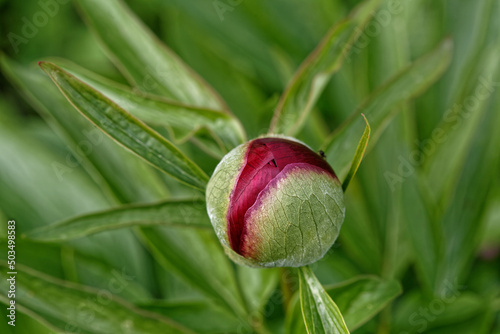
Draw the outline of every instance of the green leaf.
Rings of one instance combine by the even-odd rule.
[[[73,218],[28,232],[25,237],[42,241],[51,242],[56,242],[65,241],[86,236],[100,232],[134,226],[147,226],[162,225],[186,227],[211,228],[210,222],[207,215],[204,201],[197,199],[191,199],[189,200],[169,200],[154,204],[138,205],[125,205],[109,210],[97,212]]]
[[[366,179],[359,177],[361,182],[352,184],[347,193],[345,199],[347,215],[343,224],[338,243],[342,245],[343,256],[349,259],[358,269],[357,273],[364,272],[379,272],[381,267],[383,257],[383,240],[380,238],[378,222],[375,218],[377,217],[368,205],[363,197],[364,193],[360,185],[364,184]],[[353,276],[347,275],[342,278],[346,279]]]
[[[434,50],[420,58],[399,72],[371,94],[351,116],[325,140],[322,147],[339,178],[343,178],[347,173],[350,166],[350,159],[356,150],[356,143],[355,139],[365,126],[358,116],[361,113],[365,114],[373,130],[371,143],[368,150],[375,144],[388,123],[401,109],[395,107],[417,96],[425,90],[440,77],[450,62],[452,47],[452,41],[447,39]]]
[[[47,73],[75,108],[105,133],[119,143],[154,166],[185,184],[199,190],[204,191],[208,178],[204,172],[173,145],[159,134],[129,114],[113,102],[100,93],[53,64],[43,62],[39,64]]]
[[[35,228],[70,217],[109,208],[110,203],[92,179],[72,160],[70,166],[65,158],[72,156],[58,141],[54,134],[49,138],[54,141],[52,145],[35,135],[35,124],[43,125],[42,121],[33,116],[36,121],[28,122],[25,118],[17,119],[13,117],[11,121],[4,119],[0,122],[0,192],[0,207],[9,218],[17,220],[16,234],[19,235]],[[80,252],[102,258],[106,262],[108,267],[125,268],[136,277],[136,281],[148,287],[151,283],[149,265],[150,257],[131,231],[123,230],[110,233],[103,233],[79,240],[71,244]],[[0,117],[6,115],[0,106]],[[61,178],[58,169],[60,165],[63,173]],[[86,271],[93,270],[87,266]]]
[[[440,242],[442,239],[442,233],[436,222],[428,210],[418,183],[417,175],[413,175],[406,179],[402,187],[402,202],[405,209],[402,213],[415,256],[415,261],[418,277],[428,292],[433,292],[438,268],[437,267],[440,249]]]
[[[340,333],[350,333],[339,309],[317,279],[309,267],[301,267],[299,270],[300,292],[300,296],[302,312],[308,334],[319,333],[329,333],[333,334]]]
[[[19,327],[22,326],[24,333],[51,334],[58,334],[57,329],[52,327],[49,325],[44,323],[42,319],[35,319],[25,314],[18,312],[16,315],[16,323]],[[10,306],[0,301],[0,316],[4,319],[8,319],[0,324],[0,332],[4,334],[13,334],[21,332],[19,331],[15,332],[15,327],[8,324],[9,318],[7,318],[8,310],[6,309]]]
[[[366,277],[360,276],[333,286],[324,288],[327,292],[336,302],[344,317],[345,322],[350,330],[353,331],[371,319],[385,307],[391,301],[399,295],[402,291],[401,287],[398,282],[393,280],[385,281],[376,277]]]
[[[213,144],[218,146],[217,154],[224,154],[236,146],[246,141],[245,131],[238,120],[232,115],[226,112],[188,105],[135,90],[102,77],[67,61],[57,59],[53,62],[60,67],[100,92],[137,118],[147,123],[166,127],[172,130],[175,141],[181,143],[195,136],[199,140],[206,140],[206,131],[212,138]]]
[[[475,134],[466,156],[465,163],[457,181],[453,188],[451,203],[446,209],[442,217],[444,241],[444,248],[443,256],[436,265],[438,271],[436,292],[440,295],[444,293],[448,282],[455,280],[462,282],[469,274],[472,263],[477,255],[481,232],[484,228],[485,220],[483,219],[489,194],[494,185],[491,181],[497,177],[500,166],[500,148],[498,144],[500,140],[500,114],[497,109],[500,104],[500,95],[496,96],[495,102],[481,120],[479,130]]]
[[[389,303],[401,293],[401,288],[398,282],[391,280],[387,281],[374,276],[358,276],[354,278],[337,284],[323,287],[326,291],[335,301],[344,318],[346,324],[349,330],[353,331],[371,319],[383,309]],[[286,333],[304,333],[305,329],[302,321],[299,322],[297,319],[301,320],[300,311],[300,307],[298,304],[298,293],[291,300],[287,313],[286,320]]]
[[[157,201],[168,193],[159,173],[142,159],[125,150],[95,127],[83,115],[74,111],[72,106],[50,79],[38,66],[22,66],[4,56],[0,56],[0,65],[3,73],[20,91],[72,151],[68,152],[55,136],[54,141],[60,147],[44,148],[27,126],[25,117],[20,125],[1,122],[9,131],[0,131],[8,136],[8,140],[1,140],[6,146],[2,148],[2,152],[12,152],[4,156],[7,165],[2,165],[2,175],[8,182],[1,187],[5,190],[5,197],[0,194],[2,206],[6,206],[10,215],[23,222],[18,233],[24,233],[36,227],[85,213],[103,210],[120,203]],[[138,284],[149,287],[154,283],[151,278],[150,257],[131,231],[124,230],[110,233],[103,233],[71,243],[80,251],[100,255],[107,260],[107,267],[127,268],[128,272],[135,276]],[[29,167],[31,172],[19,168],[16,155],[24,166]],[[90,273],[95,271],[93,266],[83,268],[81,272]],[[93,193],[86,195],[88,185],[96,189]],[[89,208],[86,207],[87,198],[96,204]],[[83,185],[79,180],[82,173],[86,181]],[[92,177],[92,180],[85,174],[82,168]],[[62,149],[62,154],[54,155]],[[90,284],[88,280],[82,280],[86,284]],[[128,179],[134,182],[123,182]],[[90,282],[100,281],[96,279]]]
[[[212,231],[207,231],[191,229],[141,228],[140,233],[145,245],[151,252],[158,263],[168,270],[174,272],[186,282],[212,300],[226,309],[241,317],[246,317],[247,312],[245,304],[237,283],[234,269],[227,256],[223,253],[221,245]]]
[[[115,0],[104,1],[90,0],[79,0],[77,2],[84,15],[86,21],[98,38],[110,58],[124,74],[131,83],[142,91],[155,93],[194,106],[218,109],[226,109],[225,105],[216,92],[202,79],[195,73],[173,52],[160,42],[157,38],[122,2]]]
[[[197,333],[234,333],[236,329],[240,330],[244,329],[249,332],[248,324],[236,318],[234,315],[207,302],[201,301],[157,301],[159,302],[142,303],[137,305],[140,308],[163,315],[181,324]]]
[[[500,41],[482,50],[482,57],[474,60],[474,67],[471,74],[461,81],[468,83],[457,100],[453,102],[453,107],[446,110],[442,118],[430,137],[428,142],[430,147],[424,163],[425,178],[434,190],[429,194],[437,201],[446,203],[450,198],[450,193],[457,182],[466,160],[467,153],[473,142],[475,133],[482,131],[479,127],[481,118],[488,110],[488,103],[495,94],[496,87],[495,83],[500,67],[498,56],[500,52]],[[472,100],[477,101],[471,108],[468,103]]]
[[[339,70],[354,43],[361,34],[364,28],[369,21],[373,13],[377,9],[381,2],[380,0],[369,0],[356,7],[348,18],[340,23],[333,26],[318,46],[303,63],[289,83],[276,108],[269,132],[294,136],[300,129],[332,75]]]
[[[482,232],[481,243],[481,248],[488,248],[497,244],[500,239],[500,180],[497,180],[495,187],[496,191],[496,195],[493,191],[492,198],[490,201],[489,208],[485,215],[485,228]]]
[[[69,112],[73,107],[61,93],[48,77],[36,67],[22,66],[0,54],[0,66],[3,73],[19,90],[32,106],[64,141],[71,150],[73,157],[54,160],[51,164],[60,181],[65,181],[79,163],[82,166],[107,196],[112,203],[155,200],[159,197],[164,197],[166,193],[165,187],[161,183],[157,174],[150,166],[141,159],[122,149],[113,141],[96,128],[80,113]],[[136,182],[122,182],[126,179],[132,179]]]
[[[0,207],[8,217],[14,218],[23,224],[18,225],[17,234],[33,228],[74,215],[104,209],[109,206],[106,198],[92,180],[81,168],[69,167],[64,164],[64,156],[36,138],[31,130],[34,128],[24,120],[17,119],[4,119],[0,121],[0,153]],[[64,174],[62,179],[58,177],[56,162],[61,164]],[[5,110],[0,107],[0,116],[5,114]]]
[[[351,166],[347,175],[342,184],[343,191],[345,192],[350,182],[353,178],[356,173],[363,158],[369,140],[371,128],[364,114],[361,114],[365,121],[366,125],[365,129],[357,147],[356,152],[352,161]]]
[[[16,264],[21,264],[54,277],[67,280],[102,289],[108,289],[111,280],[114,284],[114,288],[113,293],[120,297],[130,301],[144,300],[151,297],[151,295],[138,277],[133,273],[134,268],[130,266],[114,267],[107,261],[98,255],[90,255],[70,245],[51,244],[31,241],[18,238],[16,241],[16,248],[21,251],[16,252]],[[0,247],[7,250],[7,241],[0,241]],[[144,267],[136,269],[138,270],[144,270]],[[140,254],[129,254],[135,256]]]
[[[107,289],[94,289],[54,278],[21,265],[17,265],[18,274],[16,276],[16,305],[18,310],[29,315],[62,331],[77,330],[81,333],[114,333],[118,331],[125,331],[129,333],[192,333],[192,332],[171,320],[157,314],[141,310],[115,296]],[[7,262],[0,261],[0,288],[2,292],[0,300],[5,303],[9,302],[6,296],[9,287]]]
[[[424,332],[445,333],[493,333],[490,326],[488,331],[482,331],[478,325],[477,321],[477,317],[486,315],[492,311],[489,302],[489,297],[472,293],[469,291],[459,291],[450,286],[446,294],[440,298],[438,297],[427,298],[421,294],[418,288],[408,291],[398,300],[397,308],[394,308],[391,324],[392,331],[396,333],[420,333]]]
[[[249,306],[250,310],[259,312],[262,315],[262,310],[271,295],[275,290],[279,279],[280,272],[278,268],[260,269],[252,268],[244,266],[237,266],[237,276],[244,296]]]
[[[285,334],[302,334],[307,332],[304,322],[300,304],[300,293],[295,293],[291,299],[287,309],[285,320]]]

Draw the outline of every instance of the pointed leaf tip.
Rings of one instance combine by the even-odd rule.
[[[339,308],[327,293],[310,268],[306,267],[299,267],[300,298],[302,313],[307,331],[310,334],[330,333],[335,334],[350,334]]]
[[[363,2],[354,9],[346,20],[334,24],[319,44],[309,55],[300,66],[286,87],[275,110],[271,123],[269,133],[282,134],[293,136],[299,132],[308,116],[333,74],[339,70],[346,59],[351,49],[369,22],[374,12],[380,4],[382,0],[369,0]]]
[[[358,169],[364,156],[370,138],[371,128],[367,119],[362,112],[361,115],[365,121],[366,125],[365,129],[359,142],[353,159],[351,165],[350,169],[342,185],[343,191],[345,192],[351,180],[352,180]]]
[[[118,143],[158,169],[170,175],[181,182],[203,192],[209,177],[191,160],[183,154],[180,150],[154,130],[124,110],[101,93],[56,65],[48,62],[42,62],[41,66],[72,105],[92,123],[107,135]]]
[[[451,60],[453,43],[450,39],[445,39],[434,49],[413,62],[394,75],[369,95],[360,105],[355,112],[342,123],[324,142],[321,146],[328,157],[335,157],[335,160],[329,160],[337,174],[341,178],[348,173],[351,164],[350,157],[356,150],[356,141],[353,140],[364,127],[363,123],[358,116],[361,111],[370,118],[370,126],[373,130],[371,148],[381,135],[389,121],[393,117],[404,108],[396,108],[421,94],[440,78],[449,65]]]

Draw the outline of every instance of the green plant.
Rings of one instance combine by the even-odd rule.
[[[500,13],[498,1],[486,0],[464,5],[456,14],[474,21],[470,33],[460,29],[451,18],[441,28],[440,21],[450,9],[444,5],[422,0],[409,2],[366,0],[353,8],[339,1],[320,3],[346,19],[333,25],[295,73],[292,69],[313,45],[288,55],[281,49],[293,50],[299,34],[292,22],[269,23],[283,7],[291,20],[296,14],[283,2],[236,3],[175,1],[182,29],[171,40],[182,40],[192,33],[199,49],[178,41],[180,51],[215,85],[228,102],[160,41],[119,0],[77,0],[77,7],[110,58],[126,80],[116,75],[118,83],[63,59],[48,59],[38,63],[45,73],[21,65],[2,54],[0,69],[63,139],[69,149],[43,127],[25,123],[3,102],[0,129],[1,208],[2,223],[16,219],[17,272],[16,280],[17,328],[18,332],[141,333],[448,333],[489,333],[499,329],[500,279],[496,270],[498,257],[488,261],[477,254],[500,246],[498,231],[498,170],[500,166],[499,62],[500,42],[495,19]],[[211,173],[220,159],[235,147],[262,134],[279,134],[296,137],[325,154],[346,191],[346,219],[335,247],[310,267],[255,269],[233,264],[225,255],[208,220],[204,194]],[[280,42],[282,49],[265,48],[262,36],[250,46],[230,47],[249,28],[257,37],[262,30]],[[8,262],[1,262],[0,303],[9,305]],[[210,7],[219,25],[234,16],[233,30],[220,31],[202,10]],[[323,10],[296,4],[307,13],[318,15]],[[278,101],[267,92],[279,90],[287,85]],[[319,19],[322,34],[333,19]],[[2,227],[2,249],[7,249],[9,240]],[[423,28],[426,38],[416,39],[415,27]],[[365,151],[369,153],[355,178]],[[2,333],[13,328],[2,322]],[[443,37],[450,28],[455,48],[450,38]],[[205,28],[214,34],[199,35]]]

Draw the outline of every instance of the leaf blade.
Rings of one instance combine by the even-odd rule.
[[[220,308],[214,308],[213,304],[203,301],[195,301],[177,302],[154,302],[142,303],[137,306],[143,309],[161,314],[166,316],[198,333],[231,333],[237,328],[244,328],[249,331],[249,325],[238,319],[232,314]]]
[[[372,130],[372,139],[368,151],[375,144],[389,121],[399,110],[392,111],[398,105],[419,95],[438,79],[450,63],[451,58],[452,44],[451,40],[446,39],[432,51],[418,59],[395,75],[371,94],[346,121],[329,136],[322,145],[322,147],[339,177],[345,177],[350,166],[349,157],[356,151],[356,145],[352,138],[357,137],[356,133],[360,133],[364,127],[362,120],[356,117],[360,113],[365,114],[370,123]]]
[[[141,90],[172,98],[178,101],[197,106],[227,110],[225,104],[216,92],[200,77],[192,70],[172,51],[159,41],[157,37],[120,1],[112,0],[106,2],[91,0],[78,0],[78,4],[87,22],[107,52],[109,57],[132,83]]]
[[[496,186],[491,181],[497,176],[500,165],[500,148],[498,144],[500,140],[500,117],[498,111],[500,104],[500,98],[497,94],[493,105],[483,117],[479,129],[474,136],[471,147],[467,153],[467,158],[454,189],[452,200],[453,205],[448,206],[442,216],[443,223],[444,249],[442,256],[436,265],[438,271],[436,288],[438,295],[446,295],[447,285],[454,280],[461,282],[465,280],[478,251],[480,231],[483,230],[485,222],[484,217],[486,205],[490,191]],[[457,211],[456,206],[463,209]]]
[[[244,266],[237,266],[237,277],[244,297],[250,310],[260,316],[263,316],[263,310],[271,295],[275,290],[278,283],[280,271],[276,268],[257,269]]]
[[[56,59],[52,62],[105,95],[133,115],[147,123],[168,127],[187,134],[182,136],[174,132],[174,136],[178,142],[182,142],[194,136],[200,140],[201,136],[197,136],[200,130],[204,128],[208,129],[213,137],[213,142],[223,141],[222,149],[223,153],[246,141],[245,131],[238,119],[234,116],[224,111],[194,106],[135,90],[102,77],[65,60]]]
[[[353,159],[348,173],[345,179],[342,184],[343,191],[345,192],[350,182],[355,175],[360,165],[367,147],[369,140],[371,129],[367,119],[364,114],[361,114],[365,121],[366,125],[365,129],[359,142]]]
[[[59,135],[69,147],[77,160],[110,199],[113,203],[118,202],[149,201],[165,196],[166,190],[160,182],[156,173],[141,159],[117,148],[116,143],[97,129],[82,115],[78,113],[68,113],[72,106],[47,76],[36,67],[32,68],[22,66],[4,55],[0,55],[0,69],[9,80],[23,94],[33,107]],[[124,183],[122,180],[133,177],[140,186]],[[63,180],[68,169],[63,169],[58,178]]]
[[[321,285],[309,267],[300,267],[299,273],[301,304],[302,312],[308,334],[319,333],[350,333],[341,314],[337,306]]]
[[[339,70],[350,49],[368,22],[372,14],[382,1],[376,0],[367,0],[353,10],[347,20],[333,26],[318,46],[303,63],[290,82],[282,96],[274,113],[269,132],[293,136],[299,131],[310,111],[333,74]]]
[[[105,231],[135,226],[147,226],[164,225],[183,227],[210,228],[211,226],[206,211],[204,200],[190,199],[192,200],[168,200],[153,204],[139,205],[125,205],[110,210],[100,211],[85,215],[72,218],[31,231],[26,234],[27,238],[48,242],[60,242],[74,239]]]
[[[129,114],[120,107],[97,91],[55,65],[50,63],[41,62],[40,65],[51,78],[61,91],[77,110],[105,133],[117,142],[160,170],[172,176],[181,182],[203,192],[209,177],[193,162],[189,159],[172,144],[153,130]]]
[[[151,228],[145,227],[140,229],[140,234],[146,246],[161,266],[175,273],[187,283],[221,306],[240,317],[246,317],[247,313],[246,307],[237,285],[234,269],[223,251],[218,240],[212,231],[179,229]],[[190,244],[190,250],[186,251],[186,244]]]
[[[372,318],[392,300],[398,296],[402,291],[400,284],[394,280],[385,281],[376,277],[365,277],[361,276],[329,287],[324,288],[330,296],[335,299],[337,304],[343,315],[349,330],[353,331]]]
[[[108,332],[115,332],[117,328],[126,328],[133,332],[164,333],[193,333],[169,319],[156,314],[138,309],[104,289],[99,290],[56,279],[19,264],[17,268],[19,273],[16,277],[16,302],[22,309],[36,315],[60,330],[68,330],[68,327],[77,328],[83,333]],[[2,270],[1,290],[7,292],[9,284],[7,280],[9,276],[5,274],[8,270],[7,263],[1,260],[0,265]],[[82,315],[82,307],[87,309],[90,314]],[[5,302],[7,298],[1,294],[0,298]],[[93,321],[88,321],[90,315]]]

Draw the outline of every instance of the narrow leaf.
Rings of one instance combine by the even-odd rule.
[[[285,320],[285,334],[302,334],[307,332],[304,322],[301,310],[300,301],[300,293],[295,293],[291,299],[287,309]]]
[[[16,236],[36,228],[70,217],[109,208],[111,203],[102,191],[83,169],[79,167],[70,152],[66,150],[55,135],[46,129],[47,142],[35,134],[36,129],[33,125],[43,126],[42,120],[27,123],[25,117],[14,116],[9,121],[6,116],[6,110],[0,107],[0,142],[0,209],[17,221]],[[136,277],[136,281],[146,287],[151,286],[149,261],[150,257],[131,231],[123,230],[112,233],[101,233],[72,244],[76,250],[102,258],[110,267],[123,268]],[[86,271],[92,270],[91,266],[84,265]],[[52,85],[48,78],[48,88]],[[125,158],[122,163],[130,163]],[[139,175],[137,181],[144,180]],[[98,151],[100,145],[93,147]],[[73,114],[80,115],[68,108]],[[145,183],[145,187],[150,185]]]
[[[343,191],[345,192],[350,182],[353,178],[356,173],[363,158],[366,148],[368,144],[371,129],[367,119],[364,114],[361,114],[365,121],[366,126],[357,148],[348,173],[342,185]]]
[[[447,294],[441,298],[433,297],[432,298],[426,297],[416,288],[405,292],[398,300],[397,307],[393,309],[391,320],[391,331],[395,333],[418,333],[417,329],[421,328],[425,321],[426,326],[425,330],[420,331],[427,333],[458,333],[483,334],[498,333],[491,330],[491,326],[487,326],[488,330],[481,330],[477,320],[477,316],[483,316],[491,312],[490,303],[490,296],[481,295],[465,290],[456,291],[450,286],[454,285],[450,282],[448,289]],[[424,314],[425,310],[429,310],[429,305],[434,305],[438,303],[443,306],[440,310],[439,314],[428,313],[433,316],[432,321],[428,321]],[[420,314],[420,310],[424,311]],[[418,328],[415,324],[419,324]]]
[[[86,118],[79,113],[71,112],[72,106],[47,76],[36,67],[23,66],[9,59],[5,55],[0,55],[0,67],[3,73],[9,80],[62,139],[68,145],[77,161],[81,165],[113,203],[119,202],[150,201],[165,196],[166,191],[157,174],[150,166],[141,159],[124,150],[117,149],[117,144],[92,125]],[[57,166],[62,168],[54,168],[59,179],[64,180],[71,173],[71,169],[65,168],[75,166],[66,162],[59,166],[59,161],[54,161],[51,166]],[[132,179],[136,182],[123,182],[124,179]]]
[[[53,62],[58,66],[94,88],[136,117],[147,123],[172,128],[174,137],[179,142],[183,142],[194,136],[200,140],[205,140],[204,129],[208,130],[214,141],[218,146],[221,141],[220,150],[225,153],[246,140],[245,132],[240,122],[232,115],[224,111],[193,106],[134,90],[93,73],[67,61],[57,59]]]
[[[145,92],[152,92],[188,104],[203,107],[218,109],[226,109],[225,105],[216,92],[202,79],[195,73],[173,52],[164,45],[158,39],[121,1],[115,0],[102,1],[94,0],[79,0],[77,2],[84,15],[86,22],[90,25],[107,52],[110,58],[124,74],[134,86]]]
[[[28,238],[42,241],[59,242],[79,238],[100,232],[134,226],[149,226],[160,225],[193,227],[210,228],[211,226],[206,211],[204,200],[192,199],[190,200],[170,200],[154,204],[140,205],[127,205],[112,209],[80,216],[40,228],[30,232],[26,235]]]
[[[369,149],[376,143],[388,123],[400,110],[395,107],[421,94],[437,80],[448,66],[451,58],[452,46],[452,41],[446,38],[436,49],[425,55],[399,72],[369,96],[355,112],[331,135],[325,141],[322,146],[330,162],[340,178],[346,176],[350,165],[350,159],[356,150],[356,138],[358,133],[362,132],[365,125],[358,116],[362,112],[370,121],[371,128],[373,129],[372,138]]]
[[[360,35],[376,9],[380,4],[381,0],[369,0],[356,7],[348,18],[340,23],[333,26],[318,46],[303,63],[289,83],[276,108],[270,129],[271,133],[285,134],[293,136],[300,130],[304,122],[332,75],[339,70],[354,43]]]
[[[172,144],[156,132],[129,114],[113,102],[89,86],[55,65],[50,63],[41,62],[40,65],[51,78],[75,108],[106,134],[116,141],[154,166],[185,184],[203,191],[208,180],[207,175],[193,162],[189,159]]]
[[[389,281],[385,281],[376,277],[357,277],[352,279],[330,287],[325,287],[327,292],[336,302],[343,315],[349,330],[353,331],[360,326],[372,318],[378,313],[391,301],[398,296],[402,292],[401,287],[398,282],[393,280]]]
[[[232,314],[222,309],[214,307],[211,303],[204,301],[160,301],[156,302],[142,303],[137,307],[166,316],[192,330],[198,333],[230,333],[235,332],[235,329],[244,329],[245,333],[250,331],[249,325],[236,317]]]
[[[349,333],[347,327],[338,307],[324,289],[309,267],[300,267],[299,273],[301,304],[302,312],[306,328],[309,334],[318,333],[329,333],[333,334],[342,333]]]
[[[481,56],[473,60],[474,65],[470,75],[462,79],[466,86],[457,99],[450,103],[451,107],[445,111],[439,124],[432,133],[428,141],[434,145],[425,156],[424,165],[425,178],[433,189],[431,195],[435,201],[446,203],[450,198],[454,186],[459,180],[459,176],[466,162],[467,153],[473,142],[475,133],[483,131],[479,128],[481,119],[488,109],[491,98],[497,93],[498,87],[497,81],[500,65],[498,58],[500,51],[500,40],[492,45],[481,50]],[[477,101],[473,106],[467,103],[472,100]]]
[[[498,111],[500,104],[500,96],[496,96],[495,103],[482,118],[479,130],[475,134],[466,156],[465,163],[452,193],[451,205],[447,207],[442,217],[444,241],[444,255],[436,265],[438,270],[437,285],[436,289],[439,296],[446,294],[446,287],[448,283],[454,281],[463,282],[469,273],[473,262],[477,255],[480,235],[485,223],[484,216],[489,195],[494,186],[493,180],[498,177],[498,172],[500,168],[500,148],[498,144],[500,140],[500,115]]]
[[[35,270],[41,271],[55,278],[59,278],[69,280],[68,270],[73,270],[71,279],[75,282],[101,289],[108,289],[110,280],[117,281],[116,289],[112,290],[114,294],[129,301],[143,300],[151,298],[151,293],[146,290],[150,287],[146,287],[144,283],[136,274],[139,270],[149,271],[144,268],[138,268],[134,273],[134,269],[129,265],[122,266],[120,270],[116,269],[122,264],[117,264],[116,267],[111,266],[109,261],[97,255],[90,255],[85,253],[89,250],[81,250],[67,243],[63,245],[54,243],[45,243],[18,238],[16,238],[16,248],[23,251],[16,253],[16,264],[21,264]],[[138,252],[131,252],[128,254],[121,253],[122,257],[136,257],[140,255]],[[0,241],[0,247],[6,249],[8,245],[6,241]],[[92,247],[98,247],[100,243],[96,242]],[[66,261],[70,256],[72,261]]]
[[[4,144],[11,145],[14,138],[18,137],[23,147],[11,148],[16,154],[4,155],[8,166],[12,166],[12,174],[7,173],[8,169],[2,167],[2,176],[11,181],[18,180],[15,184],[11,184],[12,189],[4,188],[6,196],[0,200],[13,216],[23,221],[23,233],[33,228],[80,214],[101,210],[120,203],[156,201],[166,196],[168,192],[157,171],[140,158],[120,148],[118,144],[95,127],[81,114],[73,111],[73,107],[52,82],[50,78],[36,66],[23,66],[9,59],[5,55],[0,55],[0,66],[3,73],[68,146],[71,152],[64,151],[65,155],[54,155],[54,149],[46,152],[39,146],[40,142],[31,143],[32,134],[24,123],[17,126],[7,125],[13,134],[5,134],[10,138]],[[80,250],[87,249],[94,253],[98,251],[110,264],[117,268],[126,267],[136,278],[136,282],[146,288],[152,287],[151,269],[148,261],[151,257],[130,230],[110,233],[102,233],[77,242]],[[85,186],[75,178],[78,174],[90,175],[92,179],[86,176],[87,184],[96,189],[93,195],[89,194],[89,198],[98,205],[85,210]],[[17,154],[23,166],[31,166],[32,172],[17,168],[19,164],[12,158]],[[75,264],[83,268],[80,272],[91,273],[94,267],[85,265]],[[99,279],[87,280],[81,275],[82,282],[95,286]],[[37,180],[27,180],[27,175]],[[71,200],[75,205],[68,205]],[[21,177],[14,177],[17,173]],[[78,210],[71,210],[72,206]],[[103,201],[102,194],[106,195]]]
[[[349,330],[352,332],[371,319],[395,298],[401,293],[401,287],[398,282],[392,280],[386,281],[374,276],[358,276],[347,281],[337,284],[324,287],[326,291],[335,301],[344,318],[346,324]],[[296,321],[300,314],[300,307],[297,301],[298,293],[293,297],[288,309],[286,319],[286,333],[305,333],[303,321]]]
[[[15,283],[16,287],[16,306],[21,312],[29,314],[62,331],[77,331],[81,333],[114,333],[119,329],[131,333],[192,333],[191,331],[165,317],[139,309],[112,294],[109,290],[91,288],[56,279],[40,272],[31,269],[22,265],[17,265],[18,272]],[[0,298],[1,302],[8,302],[6,296],[10,283],[6,280],[11,277],[5,273],[9,271],[6,262],[0,261],[0,288],[2,292]]]
[[[48,334],[58,334],[57,329],[44,322],[43,319],[35,319],[36,317],[29,316],[28,314],[16,313],[16,324],[22,324],[23,332],[25,333]],[[8,320],[0,324],[0,332],[6,334],[11,334],[16,333],[15,328],[7,323],[11,319],[6,318],[7,312],[5,311],[10,305],[2,303],[0,298],[0,305],[1,309],[0,314],[3,318]]]
[[[270,296],[275,290],[279,280],[280,271],[276,268],[257,269],[244,266],[237,266],[237,277],[246,301],[251,311],[262,314],[262,310],[268,301]]]
[[[176,274],[186,282],[222,307],[240,317],[246,317],[247,311],[242,295],[239,290],[234,269],[228,258],[223,252],[219,242],[212,231],[205,231],[198,229],[182,229],[152,228],[146,227],[140,229],[140,235],[143,239],[145,245],[151,252],[157,261],[166,269]]]
[[[419,279],[426,291],[432,293],[435,285],[438,268],[438,262],[442,237],[442,228],[438,227],[438,222],[435,221],[429,211],[418,182],[417,175],[413,175],[406,179],[402,186],[402,204],[405,209],[402,213],[405,225],[408,230],[408,235],[411,241],[415,256],[415,265]]]
[[[92,180],[81,168],[71,168],[60,163],[62,172],[56,170],[54,162],[59,162],[63,156],[37,138],[25,120],[16,118],[11,120],[5,118],[0,121],[0,208],[11,217],[23,222],[18,227],[16,232],[20,233],[32,228],[38,227],[53,221],[62,219],[69,216],[104,209],[109,206],[109,202]],[[6,111],[0,105],[0,116],[5,115]]]

